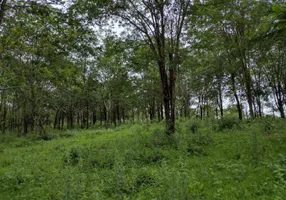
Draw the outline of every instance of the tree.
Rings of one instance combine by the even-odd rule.
[[[131,0],[121,0],[113,2],[112,13],[115,16],[123,20],[125,26],[132,26],[136,35],[144,39],[152,51],[156,60],[160,76],[163,98],[166,123],[166,133],[169,135],[175,133],[175,85],[177,77],[178,68],[181,62],[179,52],[181,45],[181,40],[186,20],[186,16],[190,14],[191,2],[190,0],[173,0],[169,1],[165,0],[139,0],[135,1]]]

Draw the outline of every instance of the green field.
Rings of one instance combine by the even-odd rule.
[[[200,122],[178,121],[177,126],[177,132],[173,137],[167,138],[163,132],[164,122],[151,124],[148,129],[144,123],[132,125],[126,124],[110,130],[100,129],[55,132],[51,131],[48,136],[40,137],[32,134],[22,138],[8,133],[0,137],[0,200],[8,200],[17,199],[21,200],[44,199],[101,199],[168,199],[172,200],[203,199],[286,199],[286,128],[285,121],[279,121],[270,119],[268,120],[237,124],[231,128],[215,122]]]

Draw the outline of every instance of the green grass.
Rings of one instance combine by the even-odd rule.
[[[123,125],[115,129],[105,130],[64,131],[59,133],[51,132],[47,138],[41,138],[33,135],[19,138],[12,134],[0,137],[0,199],[6,200],[15,199],[52,199],[98,199],[102,200],[107,199],[168,199],[172,200],[205,199],[285,199],[286,195],[286,126],[284,121],[268,119],[266,122],[262,120],[242,123],[239,127],[225,126],[232,129],[218,127],[217,122],[212,121],[204,122],[196,122],[197,131],[193,129],[193,121],[177,121],[177,133],[171,138],[165,137],[163,130],[164,124],[152,124],[147,131],[145,125]]]

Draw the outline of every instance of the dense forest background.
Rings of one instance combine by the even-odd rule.
[[[63,129],[86,128],[94,126],[116,127],[122,123],[144,120],[147,125],[153,121],[165,120],[168,134],[175,132],[175,119],[196,117],[202,119],[232,117],[242,120],[271,115],[285,118],[286,90],[286,3],[282,0],[275,1],[263,0],[144,0],[140,1],[122,0],[77,0],[46,1],[0,0],[0,128],[3,133],[10,131],[17,132],[19,136],[32,132],[44,134],[47,128]]]

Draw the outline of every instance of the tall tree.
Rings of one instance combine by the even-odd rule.
[[[178,68],[180,64],[180,55],[179,55],[181,44],[182,35],[187,16],[190,12],[191,4],[191,0],[135,0],[121,0],[113,2],[113,15],[120,18],[123,22],[125,26],[133,26],[136,35],[144,39],[152,51],[156,60],[160,76],[163,98],[166,123],[166,133],[169,135],[175,132],[175,85],[177,77]]]

